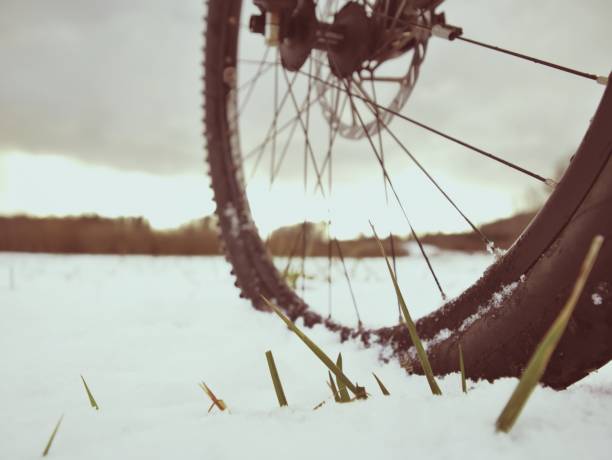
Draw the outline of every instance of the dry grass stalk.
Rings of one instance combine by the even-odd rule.
[[[313,409],[313,411],[317,410],[323,406],[326,402],[325,400],[316,405]]]
[[[269,349],[265,354],[267,361],[273,384],[280,407],[286,406],[288,405],[287,401],[280,379],[274,360],[272,353]]]
[[[442,393],[436,381],[428,358],[417,332],[416,327],[410,315],[405,301],[402,294],[396,277],[387,257],[384,247],[375,230],[374,226],[370,223],[372,229],[376,240],[378,244],[380,251],[384,258],[390,274],[401,309],[404,321],[408,330],[412,342],[416,349],[418,358],[421,364],[431,390],[432,394],[437,395],[441,395]]]
[[[211,399],[212,403],[208,410],[209,414],[212,409],[216,406],[219,410],[224,411],[228,408],[226,404],[223,400],[217,398],[210,388],[203,381],[198,384],[209,398]]]
[[[85,390],[89,399],[89,401],[91,405],[94,409],[99,410],[99,407],[88,386],[83,376],[82,375],[80,376],[84,385]]]
[[[509,432],[516,421],[531,394],[543,375],[555,349],[565,330],[596,260],[604,240],[602,236],[598,235],[593,240],[580,269],[579,275],[570,295],[561,311],[537,347],[529,361],[518,384],[496,422],[496,431]]]
[[[52,445],[60,426],[63,419],[63,414],[58,421],[50,437],[42,454],[43,457],[47,456],[48,453]]]
[[[366,389],[352,383],[339,367],[309,338],[275,305],[262,295],[262,298],[269,308],[273,311],[280,317],[290,330],[292,330],[306,345],[325,365],[336,377],[338,382],[342,381],[343,384],[354,394],[357,399],[367,399]]]

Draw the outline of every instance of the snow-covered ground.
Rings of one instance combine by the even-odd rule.
[[[360,316],[364,324],[371,327],[395,325],[398,321],[398,312],[395,294],[385,261],[381,258],[374,259],[347,259],[346,266]],[[416,245],[411,243],[407,245],[410,256],[398,258],[396,262],[396,272],[412,315],[416,318],[423,316],[439,307],[442,303],[442,297],[430,272]],[[426,251],[433,267],[447,296],[453,297],[459,294],[476,280],[493,261],[493,256],[487,253],[478,253],[468,256],[461,252],[441,251],[431,246],[426,246]],[[330,299],[328,282],[328,258],[314,258],[307,261],[304,271],[307,277],[305,289],[298,282],[298,290],[313,309],[324,315],[328,315]],[[337,261],[333,264],[331,273],[332,283],[332,314],[335,319],[345,324],[357,325],[357,320],[351,295],[342,264]],[[290,270],[301,271],[301,260],[293,260]],[[281,271],[286,267],[286,260],[278,260],[277,265]]]
[[[320,327],[307,333],[333,357],[342,350],[347,375],[366,387],[372,396],[365,401],[341,405],[331,402],[326,370],[274,315],[256,312],[238,297],[226,263],[220,258],[101,257],[0,254],[0,460],[39,458],[59,415],[65,416],[48,457],[62,459],[245,459],[334,459],[553,458],[610,458],[612,447],[612,369],[609,365],[563,393],[538,387],[510,435],[495,434],[493,425],[517,380],[471,383],[468,395],[461,394],[459,376],[451,375],[441,381],[443,397],[432,396],[423,377],[408,377],[396,363],[382,364],[378,359],[379,349],[363,349],[358,343],[339,343],[336,337]],[[371,325],[396,320],[396,304],[381,261],[348,262],[363,318]],[[452,296],[474,280],[491,259],[483,255],[474,256],[440,253],[432,259]],[[401,260],[398,270],[415,317],[439,303],[421,261],[411,257]],[[272,349],[290,406],[279,409],[263,353]],[[209,401],[197,384],[203,380],[227,403],[232,413],[207,412]],[[306,297],[327,307],[327,292],[324,278],[306,290]],[[340,304],[350,299],[340,268],[335,275],[333,298]],[[84,375],[101,410],[92,410],[79,376]],[[375,371],[393,394],[382,397],[370,372]],[[323,261],[312,261],[306,269],[316,276]],[[319,410],[311,410],[322,401],[327,401]],[[334,307],[335,314],[344,315],[339,307]],[[346,322],[355,320],[346,312]]]

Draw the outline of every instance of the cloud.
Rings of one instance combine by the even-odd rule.
[[[200,69],[204,7],[201,1],[141,0],[108,2],[4,0],[0,6],[0,55],[3,61],[0,76],[0,150],[62,155],[100,165],[159,174],[176,174],[201,170],[203,154]],[[418,85],[405,113],[547,175],[578,145],[604,87],[459,42],[450,43],[432,39]],[[607,0],[577,2],[573,0],[521,1],[448,0],[442,6],[450,23],[463,26],[466,35],[586,70],[602,73],[609,71],[608,20],[612,15],[612,4]],[[392,126],[402,132],[402,138],[430,168],[453,168],[453,173],[468,180],[498,184],[515,180],[498,166],[395,120]],[[372,165],[369,159],[348,155],[337,158],[340,165],[351,165],[352,172],[369,172]],[[258,118],[242,128],[247,141],[254,145],[268,126]],[[256,108],[270,108],[271,86],[262,86],[253,99]],[[299,174],[298,160],[292,159],[294,173]]]
[[[130,1],[86,2],[63,0],[54,2],[4,1],[0,7],[0,54],[3,68],[0,80],[0,149],[59,154],[98,164],[157,173],[175,173],[200,167],[203,154],[201,131],[201,56],[202,6],[200,1]]]

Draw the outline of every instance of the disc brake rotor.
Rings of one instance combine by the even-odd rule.
[[[429,35],[426,31],[434,22],[436,17],[432,9],[419,9],[408,5],[413,2],[393,0],[379,0],[371,7],[364,7],[361,3],[349,2],[336,13],[333,9],[337,1],[327,0],[323,9],[321,20],[338,25],[348,36],[339,50],[313,50],[313,70],[315,91],[325,119],[344,138],[359,139],[376,134],[393,119],[393,112],[400,112],[407,102],[418,79],[420,67],[425,57]],[[364,111],[365,130],[360,121],[351,114],[343,116],[338,110],[337,103],[333,97],[325,97],[330,87],[348,89],[359,99],[371,97],[363,83],[370,82],[374,84],[384,81],[387,86],[396,86],[391,98],[386,101],[376,101],[387,110],[370,106],[369,114]],[[394,75],[381,75],[381,65],[392,59],[402,60],[403,68]],[[368,34],[375,39],[371,40],[364,39]],[[412,27],[413,23],[425,28]]]

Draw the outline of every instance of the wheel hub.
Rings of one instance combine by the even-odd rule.
[[[316,43],[317,29],[318,24],[315,10],[316,6],[313,0],[304,0],[299,2],[291,14],[287,19],[287,26],[286,33],[279,45],[281,60],[282,65],[288,70],[293,71],[299,70],[310,54]]]
[[[293,72],[298,72],[312,54],[312,65],[309,69],[322,111],[327,121],[337,127],[340,136],[350,139],[359,139],[367,135],[373,135],[390,122],[394,112],[399,112],[408,100],[418,78],[420,66],[425,56],[431,28],[437,24],[445,24],[443,13],[437,15],[434,10],[441,0],[392,0],[348,1],[338,10],[336,0],[318,0],[318,8],[314,0],[252,0],[262,13],[251,17],[250,24],[251,32],[264,35],[268,46],[277,46],[282,67]],[[386,96],[380,103],[389,110],[382,111],[374,116],[366,112],[365,126],[354,117],[343,116],[340,103],[323,97],[330,87],[343,88],[342,79],[361,88],[374,86],[377,81],[385,81]],[[385,62],[399,57],[401,61],[397,67],[383,67]]]
[[[269,45],[278,46],[282,64],[287,70],[298,71],[314,49],[326,52],[332,73],[339,78],[346,78],[355,72],[362,70],[368,61],[375,61],[377,65],[384,61],[405,53],[413,47],[416,39],[409,21],[415,18],[415,9],[397,0],[376,1],[369,14],[362,2],[353,1],[346,3],[333,17],[333,22],[329,23],[318,21],[316,14],[316,5],[314,0],[294,0],[290,1],[272,0],[255,0],[255,4],[263,11],[261,15],[251,17],[250,28],[251,32],[264,34]]]
[[[341,33],[343,39],[337,46],[327,48],[328,59],[332,72],[339,78],[347,78],[353,73],[360,70],[363,64],[370,56],[377,41],[378,32],[374,22],[367,14],[363,5],[353,2],[349,2],[334,16],[333,29]]]

